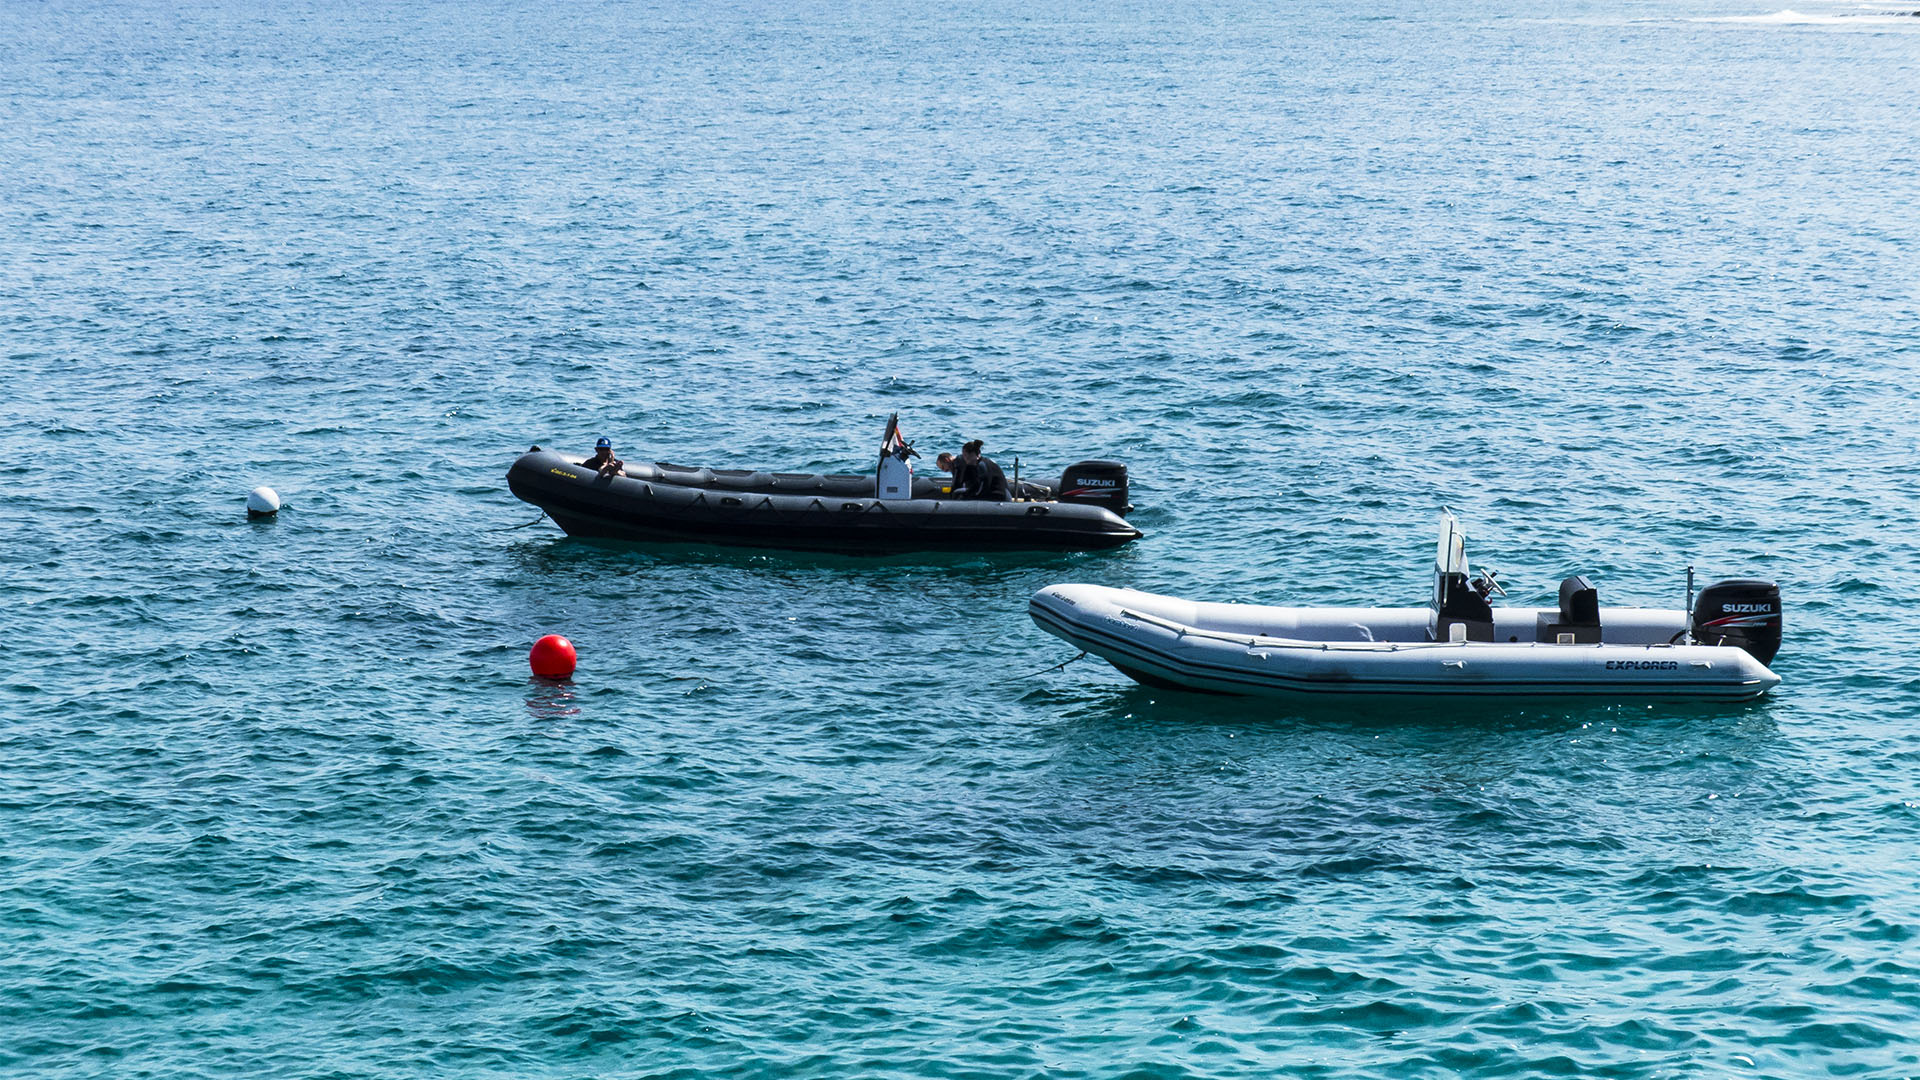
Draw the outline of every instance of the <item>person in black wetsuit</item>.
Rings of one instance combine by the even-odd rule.
[[[623,467],[623,462],[613,456],[611,440],[605,436],[598,438],[594,456],[579,463],[583,467],[595,469],[601,476],[618,475]]]
[[[982,455],[983,442],[977,439],[964,444],[960,457],[955,462],[954,498],[984,501],[1010,501],[1010,490],[1004,473],[996,463]]]

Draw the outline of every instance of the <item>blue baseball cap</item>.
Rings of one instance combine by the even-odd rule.
[[[596,448],[606,448],[610,449],[612,445],[608,437],[603,436],[598,438],[595,444]]]

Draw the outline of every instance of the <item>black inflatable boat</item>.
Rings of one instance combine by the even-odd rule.
[[[568,535],[643,541],[684,541],[859,554],[949,550],[1093,550],[1119,547],[1143,535],[1121,517],[1130,508],[1125,465],[1107,461],[1081,462],[1066,470],[1059,489],[1028,483],[1014,484],[1011,502],[956,500],[942,480],[910,477],[903,456],[884,454],[875,475],[832,475],[686,467],[666,463],[627,464],[619,475],[599,475],[575,456],[535,447],[515,461],[506,476],[513,495],[544,510]],[[884,485],[891,497],[878,497]]]

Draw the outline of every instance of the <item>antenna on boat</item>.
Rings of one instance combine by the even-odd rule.
[[[1693,565],[1689,564],[1686,569],[1687,578],[1685,616],[1685,631],[1687,641],[1691,643],[1694,638],[1694,617],[1693,613],[1695,590],[1695,569]]]

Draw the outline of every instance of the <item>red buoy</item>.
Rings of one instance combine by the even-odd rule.
[[[577,662],[575,646],[566,638],[559,635],[546,635],[535,641],[529,655],[529,663],[534,674],[539,677],[555,679],[567,678],[574,672]]]

